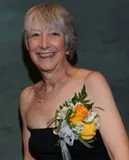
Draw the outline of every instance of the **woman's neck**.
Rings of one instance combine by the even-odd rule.
[[[70,71],[72,71],[74,67],[72,66],[67,62],[68,63],[62,64],[52,71],[50,72],[43,72],[41,73],[42,77],[42,80],[45,87],[48,92],[51,90],[55,89],[58,85],[59,86],[64,83],[64,85],[71,76],[72,76],[72,72]]]

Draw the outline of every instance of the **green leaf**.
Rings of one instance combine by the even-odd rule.
[[[75,97],[72,98],[72,102],[75,106],[76,102]]]
[[[86,104],[91,101],[89,100],[81,100],[81,103]]]
[[[54,117],[47,122],[47,126],[51,125],[56,119],[56,117]]]
[[[79,101],[82,97],[81,93],[78,93]]]
[[[81,94],[87,96],[86,89],[86,88],[84,84],[83,87],[81,91]]]
[[[93,143],[95,140],[95,138],[92,139],[87,141],[89,143]]]
[[[72,110],[68,110],[66,115],[66,119],[65,117],[67,123],[70,124],[70,118],[69,118],[72,113]]]
[[[90,103],[92,104],[85,104],[85,107],[89,109],[92,109],[92,107],[94,103]]]
[[[84,140],[79,137],[79,141],[88,148],[90,149],[95,147],[93,147],[93,146],[88,143],[88,142]]]

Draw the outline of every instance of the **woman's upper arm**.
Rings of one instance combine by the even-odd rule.
[[[30,154],[29,151],[28,146],[28,142],[30,135],[30,133],[27,127],[26,119],[26,115],[28,107],[28,98],[25,97],[28,97],[28,92],[29,88],[27,88],[23,90],[20,95],[20,112],[22,120],[22,127],[23,125],[22,129],[22,133],[23,145],[24,156],[24,160],[34,160]]]
[[[111,154],[113,159],[115,160],[119,160],[123,159],[125,160],[129,160],[129,143],[128,136],[127,134],[123,123],[117,107],[111,92],[111,90],[108,84],[102,74],[97,72],[93,72],[95,73],[90,74],[85,83],[87,87],[87,91],[90,98],[94,103],[94,107],[99,107],[103,109],[103,110],[95,108],[95,110],[99,113],[100,117],[100,132],[104,142],[107,149],[110,153]]]

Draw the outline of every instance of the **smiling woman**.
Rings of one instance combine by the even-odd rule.
[[[66,48],[69,49],[70,53],[70,55],[68,56],[72,57],[75,52],[76,46],[76,34],[75,27],[74,25],[72,16],[61,6],[59,5],[53,4],[53,7],[50,7],[50,6],[46,4],[46,5],[35,6],[30,9],[27,13],[25,17],[24,30],[25,28],[25,37],[27,37],[27,33],[28,33],[32,30],[32,26],[36,26],[42,30],[49,30],[47,31],[51,34],[49,36],[51,35],[56,36],[60,35],[60,34],[65,36]],[[55,7],[56,9],[56,10],[54,9]]]
[[[56,7],[56,12],[55,13],[53,9],[50,11],[51,8],[48,5],[46,10],[44,5],[40,6],[40,8],[35,7],[30,10],[26,15],[25,22],[25,39],[28,50],[32,59],[36,65],[40,70],[51,70],[51,68],[56,67],[56,64],[61,65],[59,64],[64,62],[65,58],[64,54],[72,56],[72,51],[73,49],[74,51],[75,43],[75,36],[73,33],[73,37],[71,40],[70,36],[65,36],[70,34],[67,33],[71,33],[71,29],[74,34],[73,26],[72,28],[69,24],[69,31],[68,29],[68,25],[70,20],[70,16],[65,22],[62,17],[64,11],[59,8],[61,7],[57,6]],[[68,15],[66,12],[64,17]],[[43,13],[41,15],[40,11],[41,12]]]
[[[63,63],[64,58],[64,54],[67,54],[65,47],[65,37],[62,33],[52,30],[53,31],[47,29],[43,29],[36,25],[37,26],[33,26],[33,27],[30,31],[28,35],[28,41],[27,46],[28,44],[28,50],[30,54],[30,56],[38,68],[43,71],[48,71],[52,69],[61,63]]]
[[[81,159],[94,160],[122,160],[120,159],[129,160],[129,147],[128,138],[120,115],[107,82],[101,73],[86,69],[78,68],[72,65],[76,50],[76,35],[74,23],[72,16],[60,5],[49,3],[44,3],[30,8],[25,16],[24,31],[24,38],[27,49],[32,60],[39,70],[41,74],[42,80],[31,86],[29,86],[22,91],[20,97],[20,111],[23,123],[23,136],[24,160],[50,160],[55,158],[57,160],[77,160]]]

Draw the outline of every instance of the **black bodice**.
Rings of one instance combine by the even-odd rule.
[[[29,140],[29,149],[32,156],[37,160],[54,160],[54,159],[58,160],[62,160],[62,155],[60,146],[58,143],[59,138],[58,136],[53,134],[52,128],[47,128],[45,129],[30,129],[31,135],[30,139]],[[110,159],[105,148],[101,137],[98,130],[95,143],[94,144],[94,148],[90,149],[83,145],[80,141],[76,140],[74,141],[74,145],[72,146],[67,145],[68,148],[71,156],[72,160],[110,160]]]

